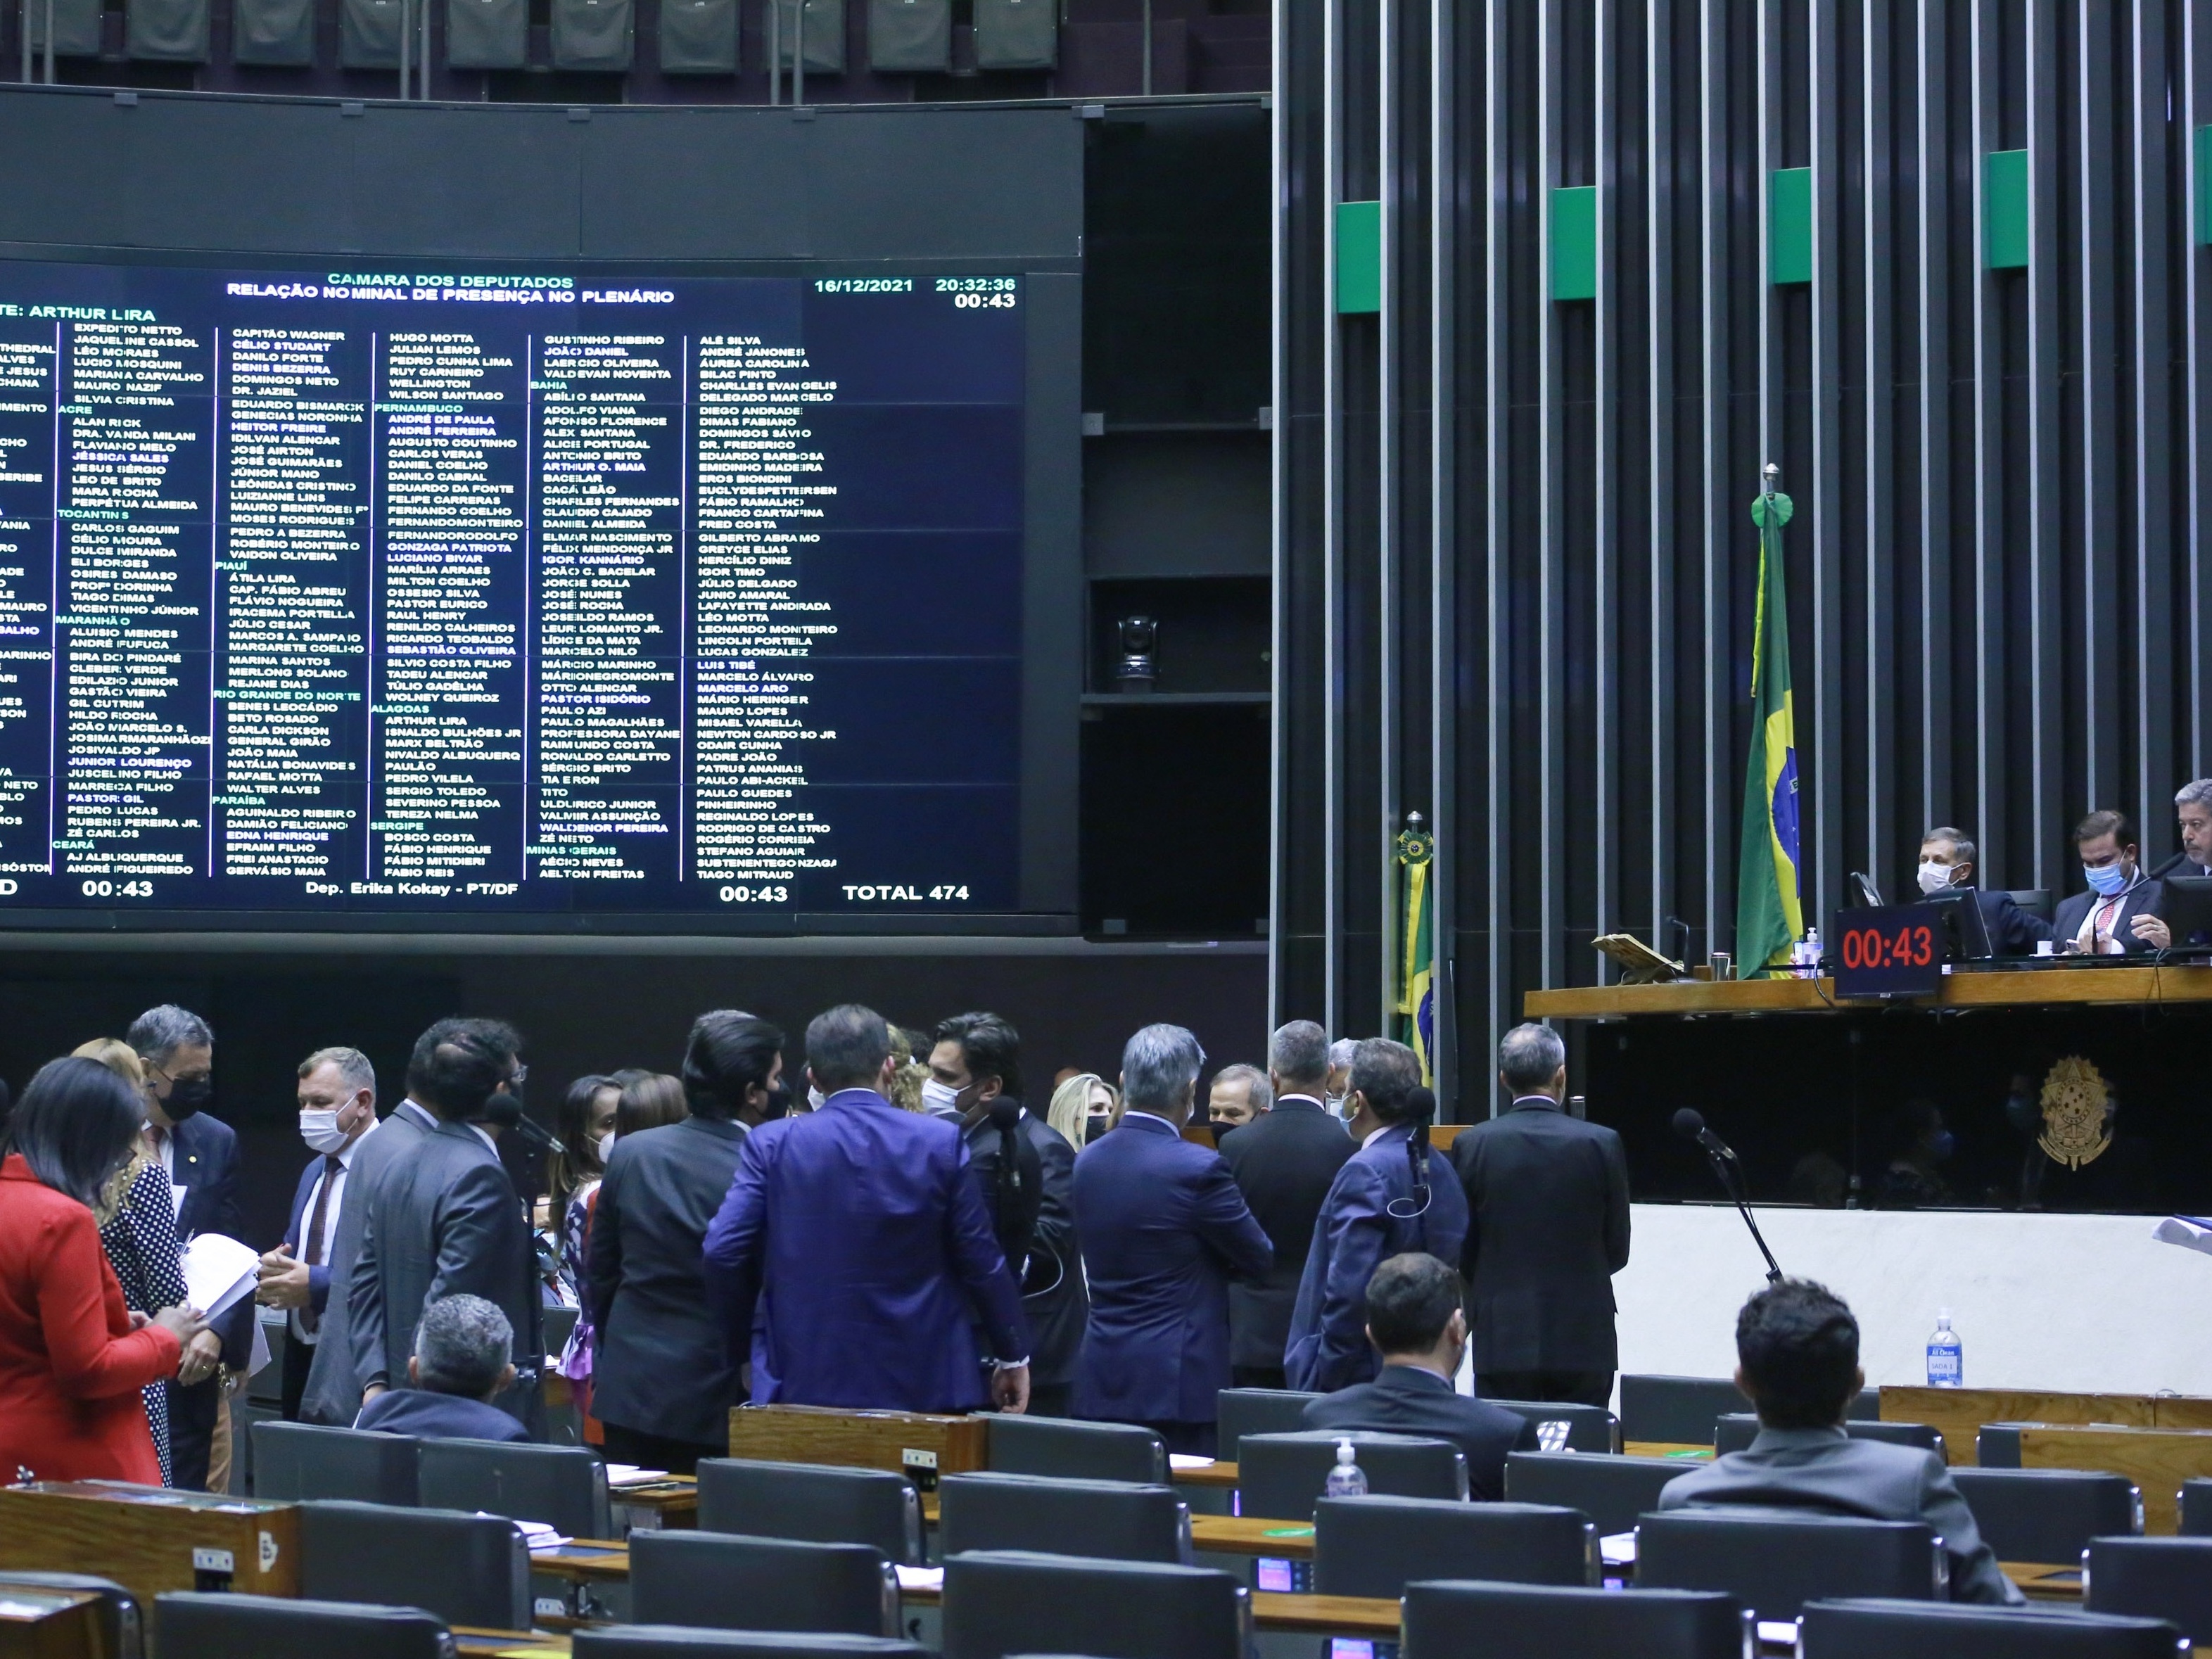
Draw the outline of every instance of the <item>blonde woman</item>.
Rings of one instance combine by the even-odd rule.
[[[1118,1113],[1119,1099],[1114,1088],[1096,1074],[1080,1073],[1066,1080],[1054,1091],[1046,1121],[1079,1151],[1092,1133],[1093,1119],[1110,1119]]]
[[[188,1297],[182,1271],[174,1203],[166,1172],[134,1141],[131,1162],[110,1186],[96,1212],[100,1240],[130,1311],[150,1316],[162,1309],[186,1304]],[[93,1060],[128,1083],[143,1103],[147,1084],[140,1058],[127,1043],[114,1038],[97,1038],[78,1046],[70,1057]],[[163,1486],[173,1485],[166,1382],[155,1381],[141,1389]],[[219,1340],[210,1333],[185,1346],[179,1376],[182,1381],[195,1382],[210,1373],[220,1350]]]

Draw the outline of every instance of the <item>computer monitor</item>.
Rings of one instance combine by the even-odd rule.
[[[1928,896],[1919,902],[1939,912],[1942,919],[1946,940],[1945,959],[1950,961],[1987,960],[1996,956],[1976,892],[1970,889],[1959,889]]]
[[[2212,877],[2176,877],[2165,878],[2162,884],[2162,896],[2155,913],[2168,925],[2175,951],[2212,951]]]

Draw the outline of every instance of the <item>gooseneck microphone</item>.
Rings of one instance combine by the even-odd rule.
[[[559,1149],[560,1143],[551,1133],[525,1113],[520,1100],[511,1095],[495,1092],[487,1098],[481,1117],[483,1121],[498,1127],[514,1130],[532,1150],[541,1152],[550,1152]]]
[[[1780,1282],[1784,1275],[1759,1231],[1751,1212],[1739,1162],[1731,1147],[1707,1125],[1700,1112],[1686,1107],[1675,1112],[1672,1122],[1675,1134],[1700,1146],[1705,1152],[1717,1178],[1734,1203],[1767,1264],[1767,1279],[1770,1284]]]

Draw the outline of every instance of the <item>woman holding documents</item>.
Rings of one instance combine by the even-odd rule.
[[[135,1139],[119,1206],[100,1212],[101,1243],[120,1285],[129,1312],[150,1315],[160,1309],[188,1303],[176,1225],[176,1208],[167,1173],[144,1152],[142,1139]],[[97,1038],[79,1046],[72,1055],[95,1060],[122,1079],[143,1103],[144,1069],[136,1052],[118,1038]],[[166,1382],[148,1382],[141,1392],[164,1486],[173,1485]],[[204,1354],[188,1350],[179,1372],[187,1382],[197,1380],[184,1369],[210,1366]]]
[[[43,1067],[10,1115],[0,1159],[0,1480],[119,1479],[153,1486],[161,1471],[141,1398],[144,1385],[176,1374],[184,1346],[204,1325],[190,1309],[172,1306],[151,1316],[131,1313],[100,1243],[98,1213],[111,1213],[120,1201],[143,1111],[137,1094],[124,1079],[92,1060],[71,1056]]]

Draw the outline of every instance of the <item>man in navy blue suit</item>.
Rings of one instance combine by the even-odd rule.
[[[705,1282],[733,1359],[751,1361],[750,1397],[757,1401],[938,1412],[969,1410],[988,1403],[1013,1413],[1027,1407],[1030,1342],[1019,1296],[973,1177],[958,1122],[902,1111],[886,1097],[896,1065],[885,1021],[871,1009],[846,1004],[818,1016],[808,1027],[805,1047],[811,1085],[825,1097],[817,1110],[762,1124],[745,1139],[729,1191],[704,1240]],[[975,1354],[979,1330],[994,1357],[988,1371]]]
[[[428,1303],[416,1328],[405,1388],[387,1389],[367,1402],[355,1427],[429,1439],[461,1438],[527,1443],[530,1431],[514,1417],[490,1402],[514,1384],[518,1372],[511,1359],[514,1335],[511,1322],[495,1304],[463,1292]]]
[[[1351,1137],[1360,1147],[1340,1169],[1317,1218],[1291,1321],[1285,1367],[1291,1389],[1329,1393],[1375,1377],[1379,1364],[1365,1333],[1366,1286],[1384,1259],[1413,1250],[1457,1262],[1468,1226],[1466,1198],[1449,1166],[1431,1156],[1425,1127],[1435,1109],[1434,1095],[1422,1085],[1419,1060],[1408,1046],[1378,1037],[1359,1043],[1350,1073]]]
[[[1976,844],[1963,830],[1947,826],[1929,830],[1923,836],[1919,853],[1917,881],[1920,891],[1932,896],[1956,888],[1972,890],[1981,909],[1994,954],[1998,957],[2033,957],[2037,942],[2052,938],[2051,924],[2021,908],[2008,892],[1974,888]]]
[[[1261,1280],[1273,1265],[1273,1247],[1218,1152],[1183,1139],[1205,1056],[1194,1035],[1177,1025],[1154,1024],[1134,1034],[1125,1048],[1121,1080],[1125,1107],[1117,1129],[1087,1146],[1077,1158],[1073,1192],[1076,1228],[1091,1291],[1091,1312],[1077,1374],[1075,1411],[1079,1417],[1144,1424],[1158,1431],[1170,1451],[1210,1455],[1214,1449],[1218,1393],[1231,1381],[1227,1288],[1228,1279]]]
[[[285,1421],[298,1421],[306,1382],[330,1301],[332,1257],[337,1227],[347,1201],[355,1155],[377,1129],[375,1073],[366,1056],[351,1048],[327,1048],[313,1054],[299,1066],[297,1095],[301,1139],[315,1154],[303,1170],[295,1190],[283,1243],[263,1255],[257,1298],[263,1305],[288,1310],[289,1337],[281,1389],[281,1411]]]
[[[180,1007],[165,1004],[148,1010],[131,1023],[125,1039],[143,1063],[150,1094],[144,1136],[149,1152],[167,1173],[179,1197],[177,1234],[185,1242],[204,1231],[240,1239],[245,1223],[237,1193],[238,1141],[232,1128],[203,1112],[212,1098],[213,1034],[204,1019]],[[227,1485],[229,1462],[225,1370],[242,1381],[251,1357],[254,1316],[252,1298],[243,1297],[232,1310],[186,1347],[178,1377],[168,1383],[173,1480],[181,1490],[220,1490]]]

